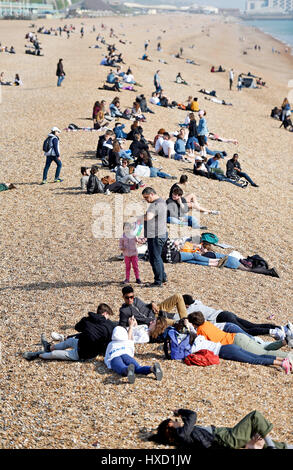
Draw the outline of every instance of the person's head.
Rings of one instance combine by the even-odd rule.
[[[166,132],[164,128],[160,128],[162,129],[159,129],[157,133],[158,135],[162,135]]]
[[[81,167],[81,174],[84,175],[89,175],[90,171],[90,168],[88,167],[83,167],[85,166]]]
[[[51,133],[55,135],[58,133],[61,133],[61,130],[55,126],[53,128],[52,126]]]
[[[287,98],[288,97],[284,98],[282,105],[283,106],[287,104],[289,104],[289,102]]]
[[[121,126],[121,123],[120,122],[116,122],[114,127],[117,128],[115,127]]]
[[[131,130],[135,130],[138,126],[138,121],[134,121],[131,126]]]
[[[8,186],[8,188],[9,190],[14,189],[16,189],[16,186],[14,184],[10,183]]]
[[[98,101],[96,101],[94,105],[94,107],[99,107],[100,106],[100,102]]]
[[[199,311],[195,311],[197,312],[190,313],[187,318],[188,318],[188,320],[193,326],[197,327],[203,324],[205,321],[204,315]]]
[[[143,199],[149,203],[153,202],[154,200],[158,198],[156,191],[152,188],[150,187],[146,187],[142,192]]]
[[[169,418],[161,422],[157,429],[157,433],[149,437],[149,440],[160,444],[164,444],[166,445],[171,444],[171,445],[175,443],[176,441],[176,428],[180,427],[182,426],[180,422],[179,421],[175,419],[175,420]]]
[[[195,116],[194,113],[189,113],[189,117],[190,121],[194,121],[195,120]]]
[[[216,153],[213,158],[215,160],[220,160],[222,158],[220,153]]]
[[[119,141],[115,139],[113,143],[113,152],[120,152],[121,148]]]
[[[59,62],[60,64],[63,60],[61,57],[59,60]]]
[[[106,101],[104,100],[101,101],[101,106],[104,108],[106,105]]]
[[[106,303],[102,303],[98,305],[97,310],[97,314],[99,314],[103,316],[107,319],[111,316],[113,316],[113,312],[109,305],[105,304]]]
[[[181,175],[180,177],[179,184],[183,184],[187,183],[188,179],[188,176],[186,175]]]
[[[91,167],[90,173],[93,175],[96,175],[94,174],[98,173],[99,169],[98,166],[94,165]]]
[[[149,160],[149,156],[147,152],[145,151],[147,150],[141,150],[139,156],[140,154],[140,156],[144,162],[148,162]]]
[[[179,133],[178,131],[177,139],[184,139],[185,135],[184,130],[182,129],[180,129]]]
[[[149,336],[153,339],[155,340],[156,339],[164,332],[168,325],[167,319],[162,316],[158,316],[158,318],[157,318],[150,323],[149,328]]]
[[[169,140],[170,138],[170,134],[168,132],[164,132],[163,135],[163,139],[165,140]]]
[[[195,97],[192,99],[196,102],[199,100],[197,99],[199,98]]]
[[[126,305],[132,305],[134,300],[134,291],[132,287],[133,286],[126,286],[122,288],[122,294],[124,301]]]
[[[106,131],[105,135],[106,139],[110,138],[113,134],[113,131],[109,129],[109,130]]]
[[[201,118],[204,118],[202,117],[206,116],[206,111],[205,110],[201,110],[198,112],[198,116]]]
[[[194,303],[194,300],[192,296],[188,294],[184,294],[183,297],[184,302],[186,306],[187,307],[188,307]]]
[[[122,159],[122,165],[123,167],[127,167],[128,165],[128,160],[126,159]]]
[[[173,191],[172,192],[172,199],[175,201],[179,200],[181,196],[182,197],[183,196],[183,192],[181,188],[179,187],[175,187]]]
[[[234,154],[233,155],[232,159],[235,163],[237,161],[239,157],[237,153],[236,153]]]
[[[203,241],[201,245],[204,250],[209,251],[214,251],[213,248],[213,247],[209,242]]]

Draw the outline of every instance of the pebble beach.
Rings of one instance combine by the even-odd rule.
[[[140,377],[132,385],[106,367],[101,356],[86,362],[24,361],[23,352],[39,349],[41,332],[45,332],[49,338],[52,331],[72,336],[76,322],[103,301],[113,308],[117,321],[122,300],[121,282],[124,278],[124,262],[112,259],[119,254],[118,238],[101,239],[93,237],[94,207],[97,202],[107,205],[112,213],[127,218],[127,202],[142,203],[141,189],[122,196],[96,194],[89,196],[79,188],[81,166],[90,166],[96,163],[95,152],[100,132],[64,131],[71,122],[83,128],[90,126],[94,101],[105,99],[108,105],[116,94],[100,89],[109,69],[99,65],[107,47],[95,49],[96,37],[101,32],[108,44],[115,44],[138,82],[144,86],[135,93],[125,90],[119,94],[122,108],[130,107],[138,94],[144,93],[148,101],[153,90],[153,74],[159,69],[163,89],[172,100],[183,104],[190,95],[198,97],[200,108],[206,110],[209,130],[225,137],[237,139],[238,145],[210,141],[209,148],[227,151],[228,155],[222,165],[237,151],[243,169],[257,182],[260,188],[242,188],[193,175],[191,164],[155,156],[163,170],[179,178],[181,174],[187,174],[191,188],[203,206],[220,211],[220,216],[201,215],[200,222],[227,244],[245,255],[259,254],[280,274],[280,279],[229,269],[216,269],[186,264],[164,266],[169,280],[160,290],[133,284],[136,295],[146,302],[158,302],[175,293],[190,294],[210,307],[230,311],[255,323],[274,322],[281,326],[292,320],[293,222],[292,133],[279,128],[280,122],[270,118],[271,108],[279,106],[290,91],[288,83],[293,79],[293,58],[282,43],[248,26],[213,16],[171,14],[130,17],[112,17],[89,19],[35,19],[35,28],[30,28],[31,21],[1,21],[0,42],[16,49],[16,55],[0,53],[0,68],[10,80],[18,72],[24,84],[20,87],[1,87],[0,120],[1,135],[0,158],[0,182],[13,182],[17,189],[0,193],[1,258],[0,263],[0,314],[1,368],[0,449],[150,449],[163,447],[141,439],[140,429],[154,429],[178,407],[196,410],[200,425],[231,426],[252,410],[257,409],[273,423],[272,438],[292,443],[292,377],[273,367],[265,367],[220,360],[220,365],[208,367],[189,367],[182,362],[165,360],[161,344],[136,344],[136,357],[142,365],[160,362],[165,377],[157,383],[152,376]],[[40,186],[45,159],[42,144],[52,126],[59,126],[63,183],[53,184],[55,165],[50,168],[48,185]],[[174,133],[185,119],[186,111],[149,105],[156,114],[147,114],[147,121],[142,124],[146,139],[153,140],[160,127]],[[43,25],[56,28],[66,23],[76,25],[76,31],[70,38],[39,34],[44,57],[24,54],[25,35]],[[228,72],[232,66],[236,74],[249,72],[263,78],[268,87],[237,91],[236,83],[230,92]],[[166,180],[152,178],[143,182],[155,189],[160,196],[167,200],[171,184]],[[234,106],[223,106],[204,99],[201,88],[216,91],[219,98],[232,102]],[[141,261],[139,265],[142,282],[153,281],[153,274],[149,263]],[[56,64],[62,56],[66,77],[61,87],[56,86]],[[150,40],[148,52],[152,62],[141,61],[146,38]],[[189,85],[175,84],[175,78],[179,71]],[[226,73],[210,73],[210,68],[221,64]],[[100,169],[101,176],[112,175],[107,169]],[[183,60],[174,57],[183,48]],[[84,38],[80,39],[81,22],[85,30]],[[194,60],[199,66],[186,63],[185,58]],[[117,38],[108,37],[111,26]],[[161,42],[162,52],[156,51],[157,42]],[[253,50],[256,43],[261,45],[261,51]],[[101,31],[101,21],[107,27]],[[272,48],[281,53],[273,55]]]

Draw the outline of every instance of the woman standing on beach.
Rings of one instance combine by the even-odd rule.
[[[206,116],[206,111],[204,110],[200,110],[198,114],[200,118],[200,120],[197,128],[198,138],[198,144],[199,142],[201,152],[200,155],[204,157],[206,156],[206,148],[207,137],[209,133],[207,126],[206,120],[204,116]]]

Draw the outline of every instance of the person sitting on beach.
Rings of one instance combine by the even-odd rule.
[[[161,171],[161,168],[157,168],[153,167],[152,160],[150,154],[145,151],[147,150],[141,150],[138,157],[135,161],[135,171],[136,175],[140,176],[151,177],[158,177],[168,179],[176,179],[176,178],[165,172]]]
[[[101,303],[98,307],[96,313],[92,312],[88,312],[88,317],[83,317],[75,326],[75,330],[80,333],[69,337],[64,341],[53,345],[48,342],[42,333],[41,342],[44,349],[36,352],[27,352],[23,354],[24,358],[30,361],[39,358],[46,360],[64,360],[75,361],[92,359],[99,355],[104,355],[107,347],[111,339],[115,324],[110,319],[113,315],[113,311],[107,304]]]
[[[90,168],[88,167],[81,167],[81,174],[82,176],[80,182],[82,191],[87,189],[87,185],[90,175]]]
[[[0,77],[0,85],[5,86],[11,86],[13,85],[11,81],[6,81],[4,78],[4,72],[1,72]]]
[[[163,156],[164,156],[163,150],[162,148],[162,144],[164,140],[163,137],[164,133],[166,132],[164,128],[160,128],[162,129],[159,129],[154,139],[154,143],[153,144],[155,148],[155,151],[158,155]]]
[[[145,150],[148,154],[149,150],[149,147],[147,143],[141,138],[141,134],[139,133],[134,133],[133,137],[134,137],[133,141],[130,146],[129,148],[133,157],[133,158],[137,158],[142,150]]]
[[[167,419],[161,422],[157,429],[156,434],[151,434],[147,440],[169,446],[177,446],[181,448],[198,449],[253,449],[292,449],[293,446],[284,442],[279,442],[271,439],[269,434],[273,426],[261,413],[255,410],[247,415],[233,427],[199,426],[195,426],[197,419],[197,414],[193,411],[186,409],[178,409],[173,412],[176,419]],[[181,418],[181,422],[178,421],[177,417]]]
[[[194,97],[190,104],[190,110],[193,112],[198,112],[200,110],[199,106],[198,99],[197,97]]]
[[[221,155],[217,153],[216,155],[212,157],[207,161],[206,165],[208,168],[209,172],[214,174],[215,178],[216,179],[220,181],[225,181],[235,185],[239,187],[246,188],[248,184],[248,182],[242,183],[236,181],[232,179],[225,176],[224,172],[220,167],[220,165],[219,161],[224,157],[221,157]]]
[[[119,311],[119,325],[126,327],[130,317],[134,316],[138,324],[144,324],[148,325],[159,316],[160,312],[163,311],[168,313],[167,317],[168,317],[167,321],[168,325],[172,325],[174,316],[171,312],[176,307],[178,313],[180,318],[187,318],[187,313],[184,301],[182,295],[177,293],[169,297],[158,304],[152,302],[147,304],[134,295],[134,288],[130,285],[122,288],[122,294],[124,302]]]
[[[186,199],[182,197],[184,193],[180,187],[175,187],[172,192],[171,196],[166,200],[167,208],[167,223],[171,224],[184,225],[194,228],[200,228],[199,224],[196,218],[187,214],[189,209]]]
[[[133,184],[137,187],[144,187],[143,181],[139,178],[135,172],[131,174],[127,159],[122,159],[122,162],[116,166],[116,181],[127,184]]]
[[[163,135],[163,140],[162,144],[163,156],[167,158],[174,158],[175,154],[175,150],[174,149],[175,143],[172,139],[170,134],[167,132],[166,131]]]
[[[174,145],[174,149],[175,153],[173,157],[175,160],[180,160],[191,163],[193,161],[188,156],[186,152],[185,133],[183,129],[181,129],[178,134]]]
[[[176,77],[175,82],[178,84],[183,84],[188,85],[188,84],[182,77],[180,72],[179,72]]]
[[[121,112],[120,107],[120,101],[118,97],[115,97],[109,106],[110,114],[113,117],[117,117],[127,119],[129,120],[130,119],[130,115],[127,115],[124,111],[124,113]]]
[[[144,115],[143,115],[141,110],[140,105],[136,100],[134,103],[133,101],[133,106],[131,112],[132,117],[133,117],[138,121],[146,121],[146,119]]]
[[[121,87],[122,87],[119,81],[119,78],[117,77],[115,77],[113,84],[113,86],[109,86],[105,84],[104,83],[103,87],[99,87],[98,89],[105,90],[121,92]]]
[[[188,209],[194,209],[200,212],[205,213],[216,215],[220,214],[219,213],[218,211],[208,209],[203,207],[199,204],[195,194],[194,193],[190,193],[185,195],[184,196],[184,197],[187,203]],[[178,182],[173,184],[171,188],[170,187],[169,198],[173,197],[172,196],[173,190],[178,187],[179,189],[180,187],[184,194],[184,192],[188,187],[188,176],[184,174],[180,176],[180,180]]]
[[[141,125],[139,125],[139,121],[137,121],[135,120],[131,125],[131,129],[127,135],[126,140],[134,140],[134,134],[138,133],[142,135],[140,136],[143,136],[143,129]]]
[[[146,53],[144,53],[141,59],[145,61],[147,61],[151,62],[153,61],[149,58],[149,54],[148,56]]]
[[[22,86],[23,84],[22,80],[20,78],[19,74],[15,74],[14,83],[15,86]]]
[[[104,135],[100,136],[98,141],[96,153],[96,158],[101,159],[105,158],[109,153],[109,151],[112,147],[113,141],[112,139],[113,135],[113,131],[109,128]]]
[[[114,74],[112,69],[110,69],[110,71],[107,76],[106,81],[108,83],[113,84],[115,79],[115,74]]]
[[[241,168],[241,166],[238,159],[238,155],[236,152],[231,159],[227,161],[226,166],[226,176],[231,179],[236,179],[243,178],[249,182],[253,187],[258,187],[258,185],[254,183],[247,173],[243,172]]]
[[[125,125],[118,122],[116,122],[113,130],[115,134],[117,140],[118,139],[126,139],[128,134],[126,134],[123,130],[125,127]]]
[[[283,102],[281,106],[282,112],[281,120],[284,121],[286,117],[287,118],[290,117],[291,113],[291,107],[289,102],[287,98],[284,98]]]
[[[150,103],[160,106],[160,102],[159,93],[155,92],[153,92],[151,97],[150,99]]]
[[[139,103],[142,113],[147,112],[154,114],[155,114],[154,111],[153,111],[147,106],[147,102],[145,97],[144,94],[142,94],[136,97],[136,102]]]
[[[120,182],[107,183],[105,184],[96,176],[99,170],[99,168],[95,165],[91,168],[89,180],[87,184],[87,194],[93,194],[100,193],[108,195],[112,192],[117,193],[127,193],[131,191],[129,185],[124,184]],[[109,182],[109,178],[107,177],[107,178]]]
[[[163,374],[159,363],[155,362],[153,366],[140,366],[138,362],[134,358],[134,349],[133,328],[138,324],[133,316],[128,319],[128,328],[119,325],[114,328],[111,341],[108,345],[106,350],[104,362],[108,368],[113,370],[118,374],[122,376],[127,376],[128,382],[132,384],[135,382],[136,374],[148,375],[153,373],[158,381],[162,381]]]

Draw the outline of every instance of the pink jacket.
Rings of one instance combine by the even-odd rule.
[[[119,246],[125,256],[129,257],[138,255],[137,244],[136,237],[130,238],[128,237],[124,234],[122,238],[119,241]]]

